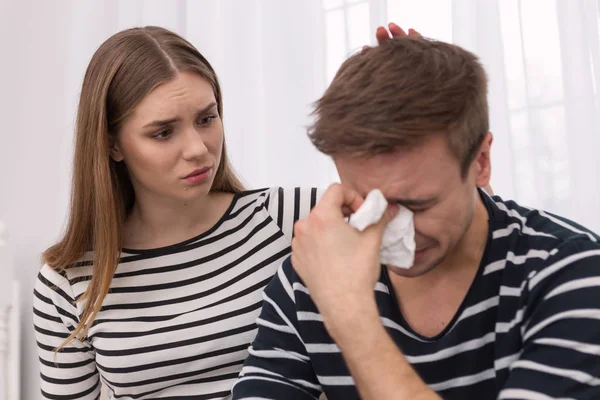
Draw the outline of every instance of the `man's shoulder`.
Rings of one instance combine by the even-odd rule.
[[[275,301],[281,301],[286,303],[290,308],[286,312],[291,312],[293,307],[294,312],[305,311],[309,311],[318,312],[308,289],[300,277],[296,272],[291,261],[291,256],[288,256],[282,263],[274,277],[267,286],[264,292],[265,296]]]
[[[505,268],[505,280],[512,277],[511,281],[531,276],[561,260],[591,250],[600,250],[600,237],[596,233],[569,219],[541,210],[524,206],[514,201],[506,201],[497,196],[490,197],[484,194],[484,201],[488,210],[490,220],[491,260],[490,270]]]
[[[600,238],[596,233],[569,219],[541,210],[523,206],[513,201],[505,201],[497,196],[486,198],[490,219],[493,264],[500,263],[504,266],[503,281],[516,285],[520,281],[527,280],[530,290],[537,283],[561,270],[570,271],[571,278],[575,279],[578,273],[574,268],[578,263],[595,262],[597,256],[600,256]],[[595,272],[600,277],[600,264]]]
[[[274,277],[267,287],[276,286],[282,286],[290,295],[293,291],[298,290],[308,292],[303,282],[293,267],[291,260],[291,256],[287,256],[282,263]]]
[[[537,248],[555,249],[566,245],[572,242],[589,241],[592,246],[600,245],[600,236],[591,230],[567,218],[542,210],[528,207],[511,200],[504,200],[498,196],[484,198],[490,217],[490,223],[492,239],[504,240],[509,242],[515,250],[520,252]]]
[[[529,272],[528,287],[531,291],[536,286],[544,281],[548,287],[552,287],[558,284],[564,284],[582,279],[592,278],[596,278],[600,277],[600,242],[581,235],[574,235],[566,239],[560,240],[555,248],[550,252],[550,256],[538,264],[534,270]]]

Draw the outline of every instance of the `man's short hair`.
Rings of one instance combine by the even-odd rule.
[[[450,150],[460,163],[463,178],[489,128],[486,74],[477,56],[455,45],[413,36],[406,36],[385,41],[377,47],[369,48],[352,56],[343,63],[323,97],[317,101],[314,113],[316,117],[314,124],[309,128],[309,136],[314,145],[322,152],[329,155],[346,154],[365,156],[391,152],[396,149],[414,147],[433,135],[441,135],[447,138]]]

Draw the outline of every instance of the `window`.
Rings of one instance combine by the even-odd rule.
[[[452,0],[421,0],[417,2],[409,0],[321,0],[325,16],[326,50],[326,75],[328,84],[332,80],[339,67],[348,56],[361,49],[363,45],[373,44],[376,27],[391,21],[395,22],[404,28],[414,28],[433,38],[452,42]],[[431,10],[437,10],[433,14]]]
[[[325,17],[326,37],[326,71],[327,83],[331,82],[339,67],[348,56],[354,52],[361,49],[365,45],[370,43],[370,38],[373,34],[370,24],[370,4],[369,0],[322,0]]]
[[[407,31],[410,28],[416,29],[427,37],[447,42],[453,42],[453,35],[452,0],[389,0],[386,1],[387,15],[387,21],[382,21],[382,25],[388,22],[394,22]]]
[[[568,198],[570,179],[565,113],[565,94],[557,10],[556,3],[543,3],[539,1],[504,0],[499,2],[500,22],[503,47],[511,146],[513,153],[514,182],[516,191],[523,202],[530,204],[543,204],[550,209],[559,208],[562,202]]]
[[[448,42],[457,42],[479,54],[490,76],[490,99],[494,99],[495,108],[490,110],[492,121],[508,121],[507,132],[497,132],[507,144],[503,158],[511,168],[507,176],[515,196],[524,204],[558,210],[566,208],[573,185],[573,159],[569,152],[573,147],[573,131],[568,142],[566,125],[573,124],[567,112],[573,101],[583,101],[586,86],[593,97],[598,88],[598,76],[594,76],[594,65],[600,64],[600,51],[594,47],[596,32],[591,32],[592,41],[589,59],[590,73],[583,77],[563,69],[568,65],[572,69],[579,66],[570,51],[561,41],[560,28],[577,25],[573,18],[581,18],[581,10],[572,2],[549,2],[545,0],[498,0],[483,6],[480,1],[428,0],[372,0],[362,1],[340,0],[323,0],[327,38],[327,77],[329,82],[345,58],[363,45],[372,43],[376,26],[394,22],[406,30],[413,27],[428,37]],[[592,0],[587,18],[600,21],[599,0]],[[594,22],[587,25],[596,28],[600,25]],[[493,55],[486,46],[494,46]]]

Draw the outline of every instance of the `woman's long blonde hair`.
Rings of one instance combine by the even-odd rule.
[[[79,301],[85,301],[79,324],[62,346],[76,338],[83,339],[96,317],[109,290],[113,276],[119,261],[122,244],[123,224],[135,201],[135,194],[125,165],[111,160],[109,149],[119,129],[138,103],[158,85],[174,78],[177,73],[183,71],[193,71],[205,79],[212,85],[220,117],[223,115],[222,93],[215,72],[209,63],[192,44],[171,31],[156,26],[124,30],[111,37],[100,46],[91,59],[84,78],[77,114],[70,214],[67,227],[62,239],[43,253],[43,261],[54,269],[62,271],[72,266],[89,250],[93,253],[93,271],[89,286]],[[228,159],[224,143],[220,164],[217,169],[211,191],[238,193],[243,190],[243,185],[235,174]]]

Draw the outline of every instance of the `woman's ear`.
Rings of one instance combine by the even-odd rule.
[[[123,161],[124,158],[119,146],[118,142],[114,136],[110,136],[110,145],[109,150],[110,156],[115,162],[119,162]]]

